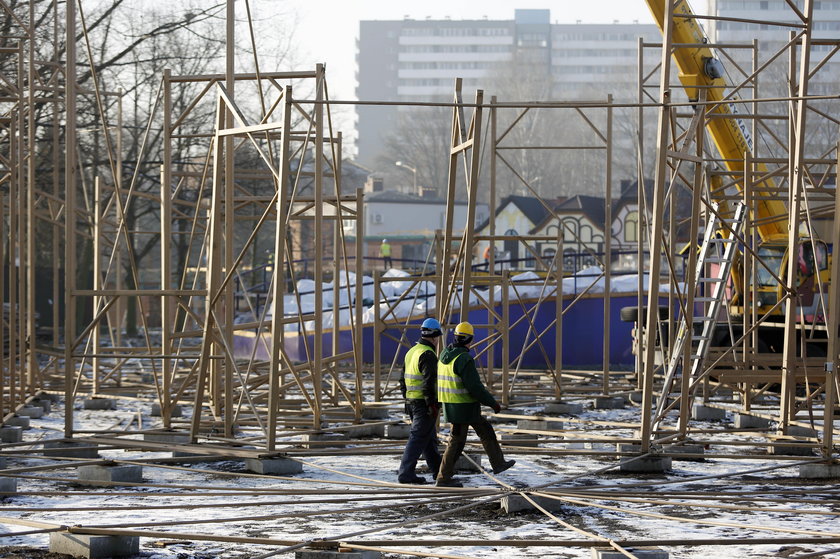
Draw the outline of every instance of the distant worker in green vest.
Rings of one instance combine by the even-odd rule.
[[[437,477],[436,486],[447,487],[462,487],[462,482],[453,477],[455,464],[465,445],[469,427],[472,426],[479,438],[487,454],[494,474],[501,473],[514,465],[516,460],[506,460],[491,424],[481,414],[481,404],[489,405],[497,414],[502,407],[483,385],[477,370],[474,358],[470,354],[470,349],[474,336],[474,328],[469,322],[461,322],[454,330],[455,342],[446,347],[441,354],[438,365],[438,399],[442,404],[445,417],[452,425],[449,443],[444,454],[441,466]]]
[[[380,256],[383,260],[386,271],[392,267],[391,252],[391,246],[388,242],[387,239],[383,239],[379,250]]]
[[[442,332],[440,323],[435,318],[426,318],[421,325],[420,340],[406,353],[404,373],[400,381],[403,396],[406,400],[406,410],[412,421],[411,429],[398,471],[398,482],[406,484],[427,484],[426,478],[417,475],[415,469],[419,456],[423,456],[434,479],[437,475],[442,460],[438,449],[437,426],[437,418],[440,408],[437,398],[437,344]]]

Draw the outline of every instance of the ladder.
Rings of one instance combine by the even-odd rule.
[[[690,365],[683,364],[682,370],[690,370],[690,378],[697,378],[702,370],[703,361],[707,354],[716,325],[718,316],[725,299],[726,283],[730,275],[737,248],[738,240],[731,231],[726,238],[716,237],[720,221],[717,216],[718,204],[713,203],[696,264],[695,286],[704,285],[703,296],[695,297],[693,302],[705,304],[705,314],[693,316],[691,326],[687,328],[685,319],[681,323],[671,353],[654,421],[657,426],[664,411],[680,365],[683,360],[683,350],[686,343],[690,343],[692,348],[689,357]],[[734,232],[740,235],[745,221],[746,205],[737,202],[733,218],[725,220]],[[711,263],[720,264],[715,274],[708,277],[703,276],[705,265]],[[693,309],[686,310],[693,314]]]

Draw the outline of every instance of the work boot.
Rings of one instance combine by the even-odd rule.
[[[463,483],[456,478],[452,478],[444,479],[446,478],[441,478],[436,480],[435,487],[463,487]]]
[[[492,471],[495,475],[503,472],[507,470],[513,466],[517,461],[510,459],[512,460],[507,460],[502,463],[499,467],[494,467]]]
[[[401,479],[397,479],[400,484],[405,484],[422,485],[429,484],[426,478],[420,476],[416,476],[412,478]]]

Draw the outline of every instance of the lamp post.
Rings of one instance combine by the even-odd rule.
[[[413,173],[413,189],[415,194],[417,194],[417,170],[416,168],[401,161],[395,161],[395,165],[399,167],[403,167],[407,169]]]

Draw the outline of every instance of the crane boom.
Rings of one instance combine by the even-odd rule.
[[[737,104],[724,101],[727,85],[725,77],[711,77],[707,68],[711,61],[716,60],[712,51],[707,45],[706,35],[696,20],[687,0],[675,0],[673,9],[672,40],[674,46],[672,54],[679,70],[679,78],[690,99],[697,100],[700,86],[707,91],[706,101],[722,101],[716,105],[708,105],[713,109],[707,115],[706,127],[723,161],[725,168],[733,173],[738,191],[743,192],[744,155],[753,152],[752,138],[743,120],[737,117]],[[754,223],[762,241],[778,241],[787,238],[788,230],[787,209],[783,202],[772,198],[775,185],[771,177],[759,183],[756,193],[757,201]],[[666,0],[646,0],[660,30],[664,33],[665,27]],[[756,165],[756,176],[764,176],[769,171],[762,162]],[[723,115],[710,118],[714,114]]]

